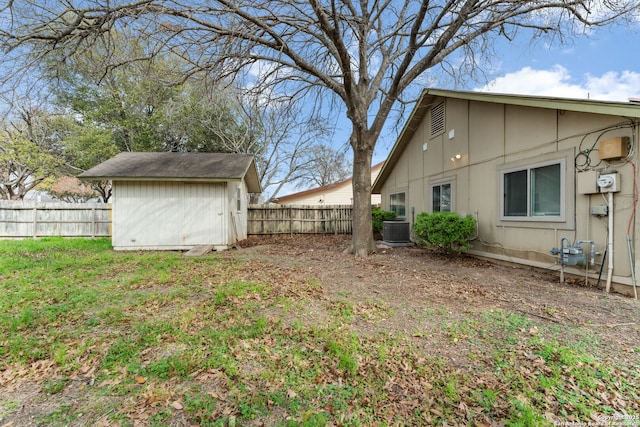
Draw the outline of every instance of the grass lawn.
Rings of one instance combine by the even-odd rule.
[[[192,259],[176,252],[112,252],[109,240],[45,238],[40,240],[0,241],[0,426],[71,425],[338,426],[453,425],[476,426],[550,426],[565,422],[594,423],[609,417],[605,425],[640,426],[640,346],[602,349],[602,343],[589,329],[528,317],[517,311],[499,309],[452,312],[447,306],[425,303],[421,316],[430,320],[431,329],[409,329],[408,333],[384,329],[384,323],[398,313],[373,294],[366,302],[345,294],[328,295],[319,279],[283,269],[265,272],[243,256],[223,252]],[[464,363],[453,364],[429,349],[436,347],[463,354]],[[317,318],[309,315],[311,306],[323,315]]]

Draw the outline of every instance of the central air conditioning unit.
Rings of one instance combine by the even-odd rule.
[[[408,222],[392,221],[383,221],[383,241],[393,243],[406,243],[410,241],[410,225]]]

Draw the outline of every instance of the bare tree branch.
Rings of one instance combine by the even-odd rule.
[[[354,159],[353,177],[356,218],[352,248],[353,252],[364,255],[373,248],[369,208],[371,158],[377,140],[394,107],[404,102],[403,98],[428,70],[438,69],[455,77],[478,67],[476,61],[491,53],[475,50],[489,47],[489,41],[498,38],[513,39],[519,36],[569,38],[593,26],[608,25],[638,12],[638,0],[537,0],[403,0],[205,0],[184,2],[180,0],[143,0],[135,1],[71,0],[43,2],[36,0],[13,0],[0,13],[0,48],[14,61],[20,60],[19,52],[28,51],[31,58],[43,58],[56,49],[80,49],[99,40],[109,40],[110,32],[123,27],[156,43],[147,56],[169,50],[191,64],[193,72],[204,71],[223,79],[231,77],[248,88],[259,88],[262,93],[279,93],[282,98],[315,96],[318,88],[338,100],[352,127],[350,141]],[[454,58],[459,67],[451,67]]]

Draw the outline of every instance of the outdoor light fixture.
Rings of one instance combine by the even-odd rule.
[[[462,157],[460,153],[458,153],[453,157],[452,156],[451,161],[454,162],[457,160],[461,159],[461,157]]]

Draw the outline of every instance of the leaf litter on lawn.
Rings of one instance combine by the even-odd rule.
[[[116,284],[118,296],[102,296],[113,310],[96,305],[88,324],[75,329],[77,344],[91,336],[92,344],[70,352],[80,363],[61,363],[64,358],[52,349],[43,351],[43,357],[0,365],[0,384],[6,392],[0,402],[0,424],[37,425],[45,420],[58,425],[318,425],[552,425],[557,421],[590,421],[603,414],[639,414],[638,379],[638,305],[627,298],[577,286],[559,285],[553,274],[466,257],[446,258],[419,248],[387,249],[366,259],[342,255],[348,236],[288,236],[250,239],[233,250],[190,260],[161,253],[120,255],[112,259],[114,277],[99,276]],[[83,388],[69,389],[75,381],[61,382],[63,388],[54,394],[26,392],[26,385],[58,378],[82,378]],[[36,326],[20,332],[46,335],[48,329]],[[166,262],[171,268],[154,276],[153,267]],[[135,258],[136,272],[117,263]],[[92,287],[90,279],[81,286]]]

